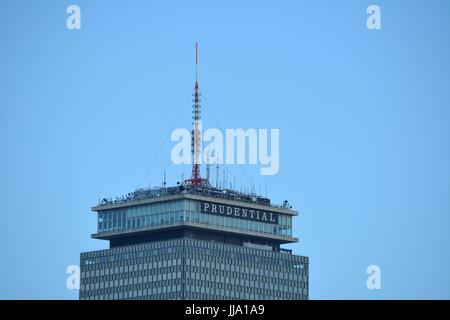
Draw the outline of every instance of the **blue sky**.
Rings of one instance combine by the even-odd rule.
[[[107,248],[107,242],[89,239],[96,227],[95,215],[89,209],[102,197],[111,197],[133,191],[136,187],[160,184],[161,173],[170,161],[170,140],[165,143],[149,173],[145,175],[162,142],[174,127],[190,127],[190,104],[184,105],[194,86],[194,42],[200,42],[200,87],[209,108],[204,107],[204,127],[280,129],[280,172],[272,177],[259,176],[259,166],[229,167],[230,177],[235,176],[241,187],[250,188],[250,177],[257,191],[268,192],[275,203],[288,199],[302,214],[294,220],[294,234],[301,242],[291,246],[297,254],[310,256],[310,295],[312,299],[409,299],[450,298],[450,164],[450,38],[449,1],[147,1],[11,1],[2,3],[0,14],[0,193],[1,233],[0,298],[75,299],[79,293],[66,289],[66,267],[79,262],[79,252]],[[382,269],[381,291],[366,289],[366,268],[374,263]],[[366,29],[366,8],[372,3],[381,7],[382,30]],[[73,3],[81,7],[81,30],[66,30],[66,7]],[[183,171],[187,177],[189,168],[170,165],[166,169],[168,183],[175,184]],[[184,108],[176,124],[173,119]]]

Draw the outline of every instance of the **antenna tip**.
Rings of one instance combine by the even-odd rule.
[[[198,64],[198,42],[196,42],[196,64]]]

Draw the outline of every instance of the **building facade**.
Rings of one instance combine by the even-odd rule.
[[[282,249],[280,245],[299,241],[292,236],[292,218],[298,214],[286,202],[281,206],[272,205],[269,199],[208,186],[193,186],[182,185],[175,187],[140,190],[113,201],[104,199],[92,210],[98,214],[98,231],[91,236],[96,239],[109,240],[110,249],[81,253],[80,299],[266,299],[308,299],[308,257],[293,255],[290,250]]]

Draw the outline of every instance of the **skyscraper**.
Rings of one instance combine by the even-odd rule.
[[[104,199],[92,209],[98,215],[98,231],[91,237],[109,241],[110,249],[81,253],[80,299],[308,299],[308,258],[291,254],[291,250],[281,248],[282,244],[298,242],[292,235],[292,218],[298,214],[286,201],[281,205],[274,205],[268,198],[224,188],[214,187],[200,175],[199,148],[201,142],[197,124],[200,120],[199,86],[196,78],[194,97],[192,144],[192,177],[173,187],[140,189],[115,200]],[[198,62],[198,54],[196,49],[196,65]]]

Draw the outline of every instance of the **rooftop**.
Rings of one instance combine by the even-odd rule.
[[[115,199],[107,198],[100,199],[98,205],[95,209],[102,210],[102,208],[107,206],[125,204],[128,202],[133,202],[140,200],[154,199],[163,197],[183,194],[203,196],[243,202],[261,205],[273,208],[278,208],[287,210],[291,210],[292,208],[287,200],[285,200],[282,205],[272,204],[269,198],[259,196],[254,193],[245,193],[230,189],[222,189],[209,186],[191,186],[183,184],[177,186],[169,187],[142,188],[122,196],[116,197]]]

